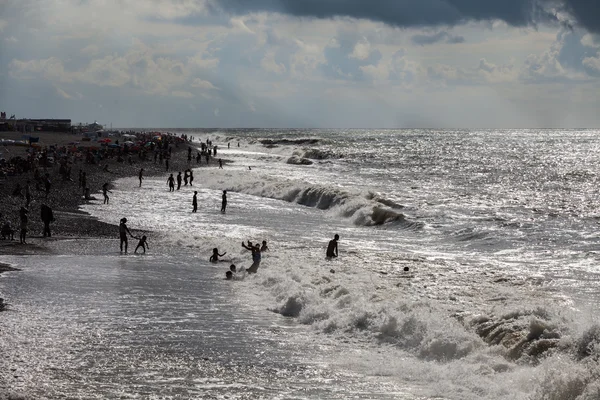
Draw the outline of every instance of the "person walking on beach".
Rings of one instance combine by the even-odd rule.
[[[222,196],[222,203],[221,212],[224,213],[226,212],[227,202],[227,192],[228,191],[224,190]]]
[[[193,211],[191,212],[196,213],[197,211],[197,191],[194,191],[193,199],[192,201]]]
[[[128,247],[128,241],[127,234],[128,234],[133,238],[135,238],[131,233],[126,225],[128,219],[124,218],[123,217],[120,221],[119,229],[120,237],[120,249],[122,253],[123,251],[123,246],[125,249],[125,253],[127,253]]]
[[[139,187],[141,187],[143,179],[144,179],[143,177],[143,173],[144,169],[142,167],[139,172]]]
[[[219,164],[219,169],[223,169],[222,163],[222,159],[219,158],[218,162]]]
[[[247,270],[248,273],[256,273],[260,265],[261,259],[261,253],[260,246],[258,243],[253,246],[247,246],[243,241],[242,243],[242,247],[252,252],[252,258],[253,262],[251,266]]]
[[[169,178],[167,179],[167,183],[169,187],[169,192],[174,191],[174,189],[175,183],[174,185],[175,180],[173,176],[173,174],[170,174]]]
[[[189,171],[187,168],[184,172],[183,181],[184,179],[184,186],[187,186],[188,185]]]
[[[104,183],[102,187],[102,190],[104,198],[104,203],[102,204],[109,204],[109,197],[107,193],[113,193],[109,190],[108,189],[109,183]]]
[[[334,258],[338,257],[338,245],[339,235],[335,233],[334,239],[330,240],[327,249],[326,254],[326,258],[330,260]]]
[[[133,253],[137,253],[137,250],[141,247],[143,251],[144,255],[147,247],[149,250],[149,246],[147,242],[147,238],[144,234],[139,240],[138,244],[135,249]]]
[[[215,263],[219,261],[219,257],[221,257],[227,254],[225,251],[223,254],[221,254],[219,253],[218,248],[214,248],[211,256],[209,259],[209,261]]]
[[[193,186],[193,173],[192,169],[189,169],[189,182],[190,186]]]
[[[27,244],[26,241],[27,226],[28,220],[28,216],[27,218],[28,211],[25,207],[21,207],[19,212],[20,222],[20,243],[23,244]]]
[[[44,225],[43,233],[43,237],[51,237],[50,224],[50,223],[54,221],[53,212],[51,208],[45,204],[41,204],[41,220],[43,221]]]
[[[182,181],[182,176],[180,171],[177,176],[177,190],[180,190],[181,185]]]

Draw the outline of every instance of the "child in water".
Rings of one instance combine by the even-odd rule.
[[[209,259],[209,261],[215,263],[219,261],[219,257],[225,256],[226,252],[222,253],[224,254],[219,254],[218,248],[214,248],[213,251],[213,253]]]
[[[139,242],[134,251],[134,253],[137,253],[137,250],[141,247],[143,251],[144,255],[147,247],[149,250],[149,246],[147,242],[147,238],[144,234],[139,241]]]

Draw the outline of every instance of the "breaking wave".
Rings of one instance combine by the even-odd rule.
[[[337,187],[328,187],[297,182],[264,181],[246,182],[239,184],[230,184],[227,190],[276,199],[325,210],[331,210],[346,218],[351,218],[356,225],[373,226],[395,223],[408,228],[415,229],[422,228],[422,224],[407,220],[406,216],[399,211],[403,206],[391,200],[372,193],[353,193]]]

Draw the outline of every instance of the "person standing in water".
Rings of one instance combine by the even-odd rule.
[[[143,173],[144,169],[142,167],[139,172],[139,187],[141,187],[143,178]]]
[[[177,176],[177,190],[180,190],[182,181],[182,176],[180,171]]]
[[[194,193],[192,203],[193,208],[192,212],[195,213],[197,212],[197,191],[194,191]]]
[[[120,249],[122,253],[123,251],[123,246],[125,249],[125,253],[127,253],[128,247],[128,241],[127,234],[128,234],[133,238],[135,238],[131,233],[126,225],[128,219],[124,218],[123,217],[120,221],[119,229],[120,237]]]
[[[173,174],[170,174],[169,178],[167,179],[167,183],[169,187],[169,192],[174,191],[174,189],[175,183],[174,185],[175,180],[173,176]]]
[[[334,239],[330,240],[327,248],[326,255],[326,259],[330,259],[338,257],[338,245],[339,235],[335,233]]]
[[[133,253],[137,253],[137,250],[141,247],[143,251],[144,255],[147,247],[149,250],[149,246],[147,242],[147,238],[144,234],[140,239],[136,248]]]
[[[104,183],[102,187],[102,190],[104,198],[104,204],[109,204],[109,197],[107,193],[113,193],[109,190],[108,189],[108,183]]]
[[[247,246],[243,241],[242,243],[242,247],[252,252],[252,258],[253,262],[251,266],[246,270],[249,274],[252,273],[256,273],[260,265],[261,259],[261,253],[260,246],[258,243],[251,247],[252,246]]]
[[[222,203],[221,212],[224,213],[226,212],[227,202],[227,192],[228,191],[224,190],[222,196]]]

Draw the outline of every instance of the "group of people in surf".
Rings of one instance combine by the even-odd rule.
[[[262,241],[262,245],[258,243],[253,244],[249,239],[246,243],[242,242],[242,247],[247,250],[251,251],[252,257],[252,263],[250,267],[246,269],[240,268],[238,271],[235,264],[231,264],[229,269],[226,273],[226,279],[232,279],[235,277],[240,277],[245,275],[245,273],[251,274],[257,272],[261,262],[262,257],[262,253],[269,250],[266,239]],[[227,252],[221,254],[217,248],[214,248],[212,254],[209,259],[210,262],[215,263],[222,261],[229,261],[227,260],[222,260],[219,258],[225,256]]]

